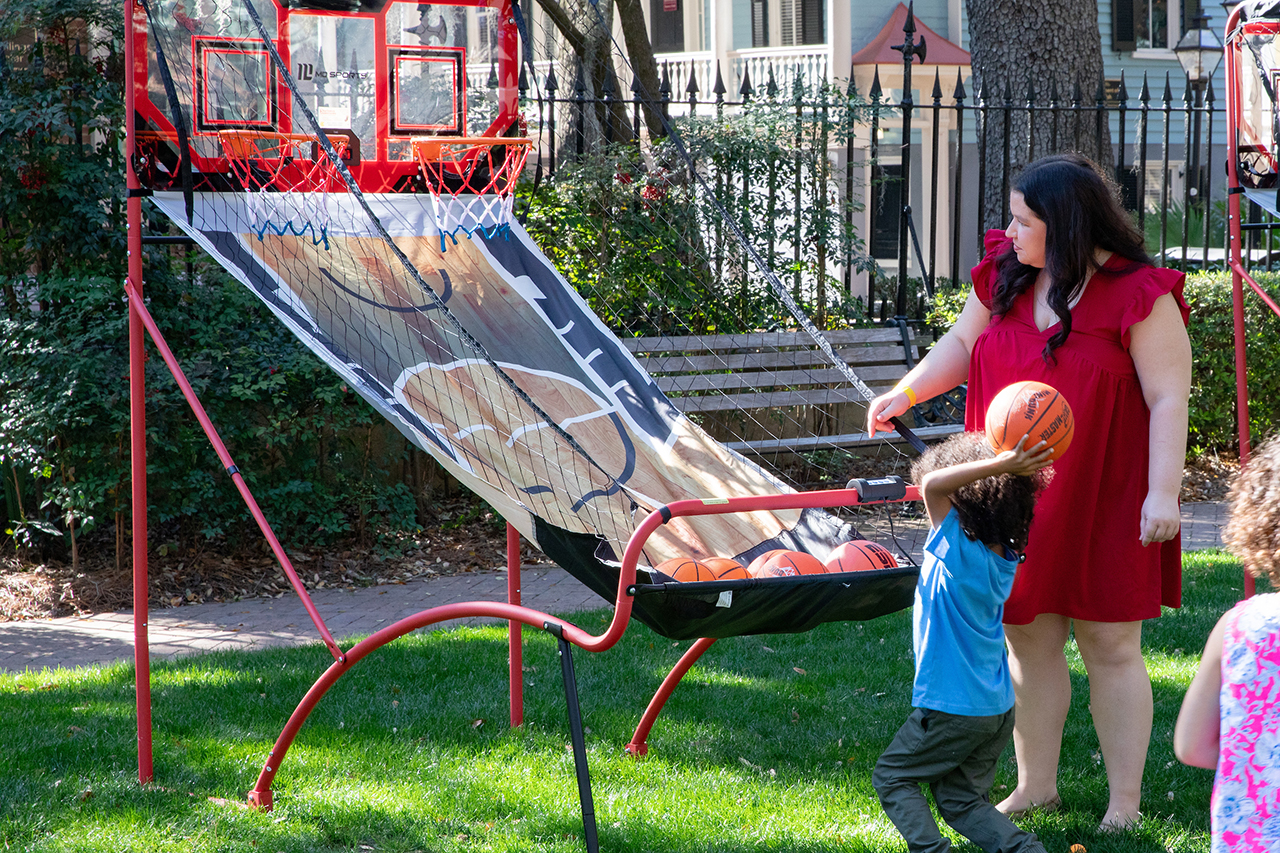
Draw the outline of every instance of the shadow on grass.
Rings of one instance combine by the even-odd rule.
[[[32,850],[230,849],[321,850],[582,850],[582,829],[555,640],[540,632],[525,632],[525,727],[508,727],[505,631],[466,629],[409,636],[369,656],[338,682],[311,716],[276,777],[276,811],[269,814],[239,808],[286,719],[331,659],[321,646],[207,655],[154,666],[155,786],[137,784],[133,676],[129,666],[0,678],[0,842]],[[881,813],[868,779],[872,765],[908,713],[912,672],[909,613],[865,623],[826,625],[805,634],[743,637],[717,642],[677,689],[650,736],[651,756],[639,762],[621,752],[659,681],[687,648],[633,624],[617,648],[602,654],[575,653],[602,849],[627,851],[898,850],[905,847]],[[1145,824],[1139,831],[1116,837],[1095,833],[1106,802],[1105,778],[1089,713],[1087,683],[1078,658],[1072,660],[1073,702],[1064,741],[1061,792],[1067,809],[1029,822],[1051,850],[1082,842],[1089,851],[1195,850],[1207,845],[1209,773],[1177,765],[1170,746],[1172,725],[1208,630],[1237,595],[1238,565],[1213,555],[1188,562],[1186,607],[1146,626],[1157,714],[1144,789]],[[1012,786],[1015,774],[1010,750],[996,784]],[[586,613],[573,618],[589,628],[607,614]]]

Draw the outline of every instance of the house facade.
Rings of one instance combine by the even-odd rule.
[[[708,101],[719,76],[727,90],[725,100],[736,101],[745,74],[759,93],[770,76],[784,93],[798,74],[810,83],[820,80],[843,86],[850,80],[864,97],[877,79],[884,104],[897,105],[902,100],[903,72],[901,54],[891,48],[902,43],[906,6],[894,0],[643,0],[651,45],[671,84],[672,112],[678,114],[692,89]],[[920,243],[931,247],[938,277],[967,276],[980,246],[967,236],[976,232],[978,150],[972,113],[967,115],[961,132],[963,175],[958,183],[955,174],[957,121],[954,109],[934,113],[929,109],[936,80],[948,107],[960,82],[971,107],[974,103],[965,0],[915,0],[913,7],[918,39],[923,35],[929,48],[924,59],[915,61],[912,71],[912,186],[907,189]],[[1207,28],[1221,35],[1231,3],[1198,7],[1193,0],[1098,0],[1098,19],[1108,100],[1114,105],[1123,78],[1128,100],[1125,162],[1137,165],[1136,108],[1145,75],[1152,98],[1151,129],[1166,118],[1159,108],[1167,76],[1176,106],[1170,113],[1167,199],[1183,199],[1185,116],[1182,106],[1186,80],[1173,48],[1199,15],[1205,15]],[[901,118],[897,110],[887,110],[879,124],[874,174],[869,136],[856,141],[857,162],[862,163],[863,220],[858,230],[885,273],[897,273],[897,220],[882,211],[899,209],[903,200],[891,177],[901,168]],[[1160,134],[1149,128],[1143,202],[1149,212],[1160,200],[1162,183]],[[952,260],[952,208],[958,190],[962,209],[976,221],[962,225],[958,263]],[[1220,63],[1209,88],[1219,111],[1224,105],[1223,68]],[[1212,199],[1222,193],[1222,169],[1206,168]],[[1224,151],[1224,123],[1220,115],[1210,129],[1217,152]],[[1113,143],[1119,139],[1120,118],[1110,116]],[[832,152],[833,159],[843,162],[844,152]],[[910,275],[921,274],[913,258]],[[937,138],[937,172],[932,172]],[[855,295],[866,286],[854,281]]]

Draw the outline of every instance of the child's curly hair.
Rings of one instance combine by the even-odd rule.
[[[1222,536],[1227,548],[1244,562],[1248,571],[1256,577],[1266,577],[1274,588],[1280,589],[1280,435],[1264,443],[1250,454],[1248,461],[1234,481],[1229,494],[1229,516]]]
[[[1047,467],[1030,476],[1008,474],[980,479],[957,490],[949,497],[957,512],[962,530],[970,539],[986,544],[1004,545],[1020,552],[1025,549],[1037,497],[1048,480]],[[995,454],[982,432],[965,432],[931,447],[913,463],[911,472],[913,481],[918,484],[932,471],[981,459],[993,458]]]

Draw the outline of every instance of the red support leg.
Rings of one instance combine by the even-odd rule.
[[[628,753],[638,757],[647,755],[647,737],[657,717],[677,685],[692,666],[710,647],[716,640],[712,638],[701,638],[695,642],[680,659],[662,683],[647,707],[630,742],[625,748]]]
[[[128,316],[131,460],[131,495],[135,668],[135,687],[139,781],[144,784],[154,781],[148,635],[148,587],[145,395],[145,331],[141,320],[130,299]],[[125,87],[127,126],[125,163],[129,196],[126,203],[128,260],[127,265],[128,283],[136,293],[141,293],[143,278],[141,197],[135,193],[141,185],[133,169],[135,144],[134,127],[134,77],[136,57],[134,34],[135,10],[134,0],[126,0],[124,14],[126,23],[125,52],[126,83]]]
[[[510,724],[513,728],[521,726],[523,722],[522,625],[519,621],[509,621],[509,681],[510,703]],[[508,603],[517,606],[521,605],[521,579],[520,534],[509,522],[506,527],[507,562],[508,574]]]

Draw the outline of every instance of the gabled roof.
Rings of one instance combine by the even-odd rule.
[[[887,22],[878,34],[870,43],[853,55],[852,65],[902,64],[902,54],[892,49],[893,44],[901,45],[904,41],[903,27],[908,13],[907,6],[899,2]],[[944,38],[916,19],[916,39],[924,38],[926,42],[926,57],[923,61],[916,57],[914,62],[918,64],[945,65],[971,65],[970,53]]]

